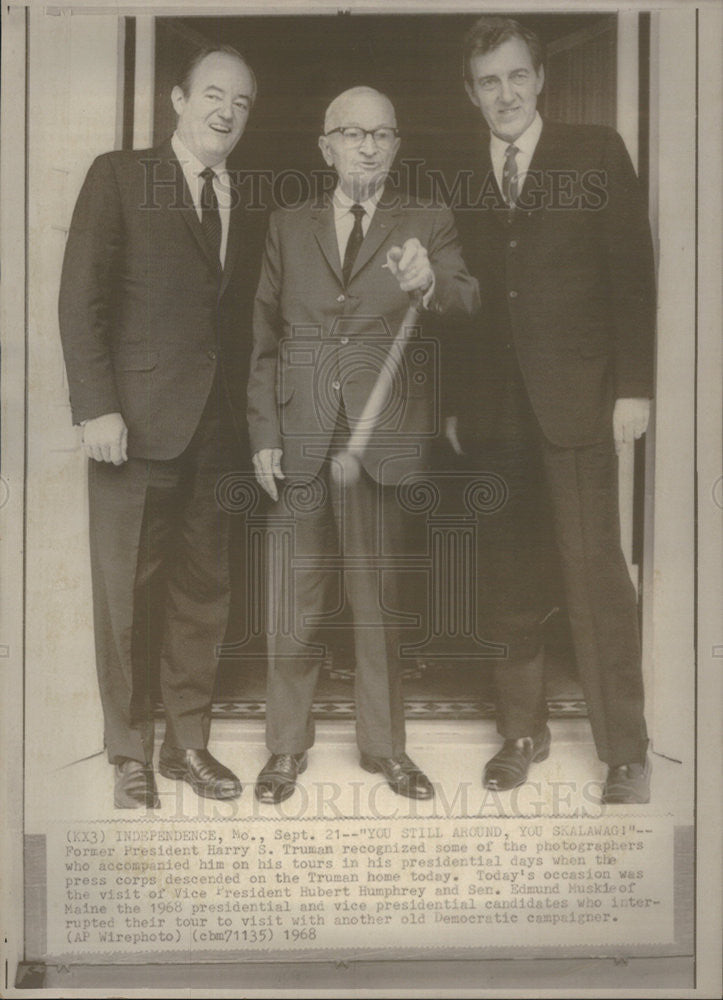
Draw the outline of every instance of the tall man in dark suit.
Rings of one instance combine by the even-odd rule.
[[[409,304],[409,293],[418,295],[429,313],[469,315],[477,306],[477,283],[466,273],[450,210],[424,208],[384,187],[400,142],[394,108],[386,97],[371,88],[359,87],[339,95],[328,108],[319,145],[326,162],[339,176],[335,192],[322,203],[274,212],[271,218],[254,312],[254,344],[248,393],[249,430],[257,478],[274,502],[269,519],[270,540],[280,558],[286,550],[293,562],[278,573],[270,572],[269,599],[271,608],[267,705],[267,744],[272,756],[258,777],[255,794],[264,802],[280,802],[292,793],[314,739],[312,702],[323,650],[313,642],[323,618],[349,601],[355,621],[357,739],[364,769],[382,774],[396,793],[416,798],[431,798],[433,786],[406,754],[397,627],[396,570],[404,556],[401,510],[394,490],[404,477],[426,468],[428,442],[433,433],[434,370],[402,363],[382,407],[353,484],[335,475],[334,459],[356,428]],[[285,549],[290,523],[294,534]]]
[[[244,416],[235,415],[242,368],[251,262],[244,215],[226,169],[226,159],[244,132],[257,89],[253,72],[236,50],[222,47],[195,53],[170,95],[179,120],[173,137],[155,149],[104,154],[93,162],[78,199],[67,242],[60,294],[60,323],[74,422],[81,425],[89,466],[90,536],[97,663],[108,757],[115,766],[115,806],[129,808],[159,805],[152,767],[153,738],[148,651],[148,610],[160,591],[164,620],[159,674],[167,726],[158,768],[164,776],[187,781],[200,796],[233,799],[242,791],[236,776],[207,751],[217,644],[223,641],[229,607],[228,523],[215,498],[217,480],[235,465]]]
[[[550,744],[543,676],[542,625],[551,611],[545,580],[542,539],[543,508],[549,504],[562,569],[577,661],[598,754],[608,765],[604,802],[648,802],[649,774],[636,599],[620,546],[616,449],[645,432],[652,392],[655,303],[653,261],[649,224],[635,174],[620,136],[609,127],[564,125],[542,120],[535,107],[545,79],[538,37],[510,19],[483,16],[468,33],[464,54],[465,87],[490,129],[480,140],[481,166],[473,193],[474,208],[458,213],[465,257],[482,290],[482,313],[463,360],[475,383],[448,427],[450,441],[504,479],[508,500],[498,515],[487,520],[482,571],[487,587],[487,638],[507,644],[509,655],[496,666],[498,727],[505,744],[485,767],[484,785],[495,790],[523,784],[531,763],[546,758]]]

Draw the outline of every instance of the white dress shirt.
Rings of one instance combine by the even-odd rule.
[[[538,111],[532,122],[525,131],[512,144],[492,133],[490,139],[490,152],[494,174],[500,191],[502,191],[502,178],[507,149],[513,144],[517,149],[516,160],[518,181],[517,188],[518,195],[521,192],[533,155],[541,134],[544,125]]]
[[[201,198],[204,181],[199,175],[207,168],[194,154],[190,152],[175,132],[171,140],[172,149],[182,168],[199,221],[202,219],[202,211]],[[215,174],[213,182],[214,190],[218,201],[221,229],[220,259],[222,268],[225,262],[232,200],[229,177],[224,160],[212,168]]]

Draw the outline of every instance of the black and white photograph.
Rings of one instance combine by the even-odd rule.
[[[721,996],[721,979],[723,364],[720,298],[723,16],[720,3],[495,2],[301,3],[12,3],[2,6],[0,608],[3,845],[0,885],[2,996],[148,995],[529,996]]]

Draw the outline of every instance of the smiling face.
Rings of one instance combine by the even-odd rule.
[[[389,148],[379,148],[372,135],[366,135],[363,142],[355,148],[348,146],[339,132],[319,137],[319,146],[327,164],[336,168],[343,191],[356,202],[362,202],[372,195],[385,181],[399,147],[400,140],[396,138]],[[357,88],[339,96],[329,107],[324,123],[326,134],[339,127],[356,126],[366,130],[374,130],[384,126],[396,128],[396,116],[391,102],[383,95],[369,88]]]
[[[213,167],[225,160],[243,134],[249,116],[253,94],[253,81],[249,69],[234,56],[221,52],[214,52],[207,56],[193,71],[187,94],[179,87],[174,87],[171,97],[174,108],[178,116],[177,133],[184,144],[206,167]]]
[[[536,72],[527,44],[519,38],[512,37],[490,52],[473,56],[469,60],[470,78],[465,85],[470,100],[480,110],[492,132],[506,142],[513,142],[525,131],[535,118],[537,99],[544,82],[544,70],[541,65]]]

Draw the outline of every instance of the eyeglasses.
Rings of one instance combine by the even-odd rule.
[[[332,129],[324,135],[328,136],[337,133],[341,135],[344,145],[351,148],[360,147],[364,142],[367,135],[371,135],[377,147],[382,150],[390,148],[399,135],[399,129],[385,126],[370,130],[354,126],[343,126]]]

